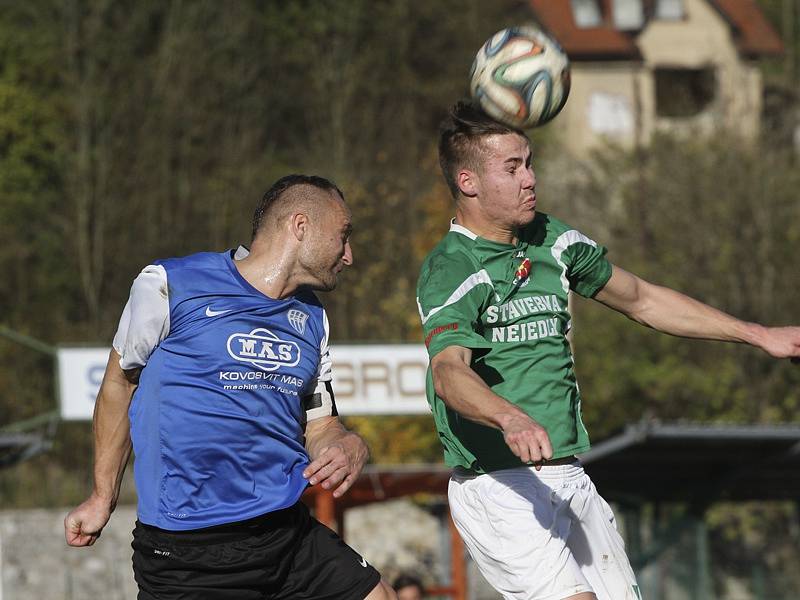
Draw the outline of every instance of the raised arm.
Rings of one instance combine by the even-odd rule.
[[[766,327],[759,324],[743,321],[674,290],[650,283],[614,265],[611,278],[596,295],[595,299],[642,324],[662,332],[683,337],[746,343],[762,349],[773,357],[797,359],[800,355],[800,327]]]
[[[431,364],[434,387],[438,396],[442,398],[449,407],[470,420],[501,430],[505,441],[511,451],[524,462],[540,463],[544,459],[552,458],[552,448],[548,435],[544,428],[517,407],[492,391],[470,366],[472,353],[470,349],[458,346],[449,346],[433,357]]]
[[[131,450],[128,409],[138,382],[139,369],[126,372],[119,366],[120,355],[113,349],[110,354],[105,373],[96,401],[93,419],[94,443],[94,487],[92,493],[85,501],[66,516],[64,523],[67,544],[74,546],[90,546],[96,541],[116,506],[122,478]]]

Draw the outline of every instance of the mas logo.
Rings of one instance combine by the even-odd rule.
[[[300,359],[300,350],[298,345],[291,341],[281,339],[267,329],[257,327],[248,334],[240,333],[235,333],[228,338],[227,347],[230,356],[237,360],[250,363],[259,368],[266,371],[273,371],[281,367],[289,367],[297,365]]]

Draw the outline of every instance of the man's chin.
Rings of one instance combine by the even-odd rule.
[[[536,211],[534,208],[533,210],[527,211],[522,215],[521,215],[518,223],[518,227],[524,227],[528,225],[535,219],[536,215]]]
[[[331,279],[325,280],[319,282],[319,285],[316,289],[320,291],[326,291],[324,292],[333,291],[337,286],[338,281],[335,276]]]

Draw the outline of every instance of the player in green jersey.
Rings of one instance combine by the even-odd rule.
[[[647,282],[609,263],[604,248],[554,217],[536,211],[535,179],[528,140],[524,133],[491,120],[469,104],[458,103],[443,125],[439,148],[441,166],[457,207],[449,232],[424,261],[419,280],[417,300],[431,362],[428,377],[428,396],[448,465],[455,467],[448,494],[454,520],[469,550],[487,580],[507,598],[554,600],[617,600],[641,598],[610,508],[596,491],[574,455],[589,449],[589,438],[581,420],[581,400],[567,335],[571,325],[567,299],[569,290],[598,301],[647,326],[677,336],[750,343],[776,357],[800,357],[800,327],[772,328],[742,321],[677,292]]]

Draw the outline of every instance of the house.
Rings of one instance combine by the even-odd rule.
[[[733,130],[748,139],[758,135],[762,105],[762,78],[755,62],[762,56],[782,54],[782,42],[754,0],[529,0],[537,21],[557,39],[570,57],[572,66],[572,85],[568,102],[554,123],[569,150],[579,155],[606,139],[627,147],[647,143],[654,131],[665,129],[694,136],[707,135],[722,128]]]

